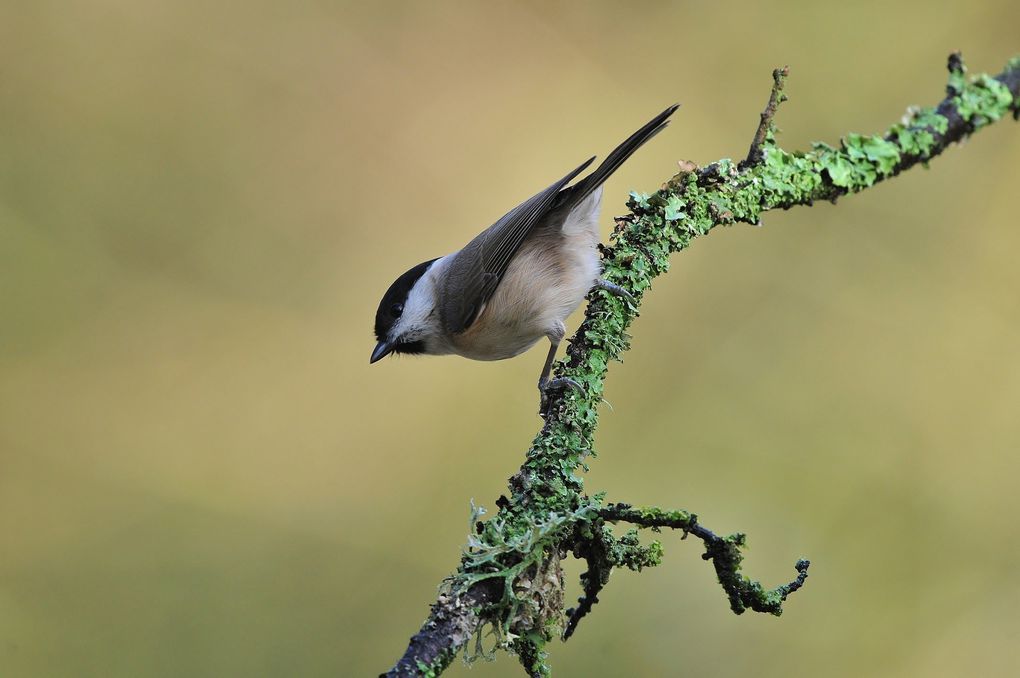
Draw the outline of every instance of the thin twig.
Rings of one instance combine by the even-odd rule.
[[[753,139],[747,157],[738,165],[741,170],[758,164],[763,160],[765,143],[770,134],[774,133],[774,117],[780,104],[788,99],[783,91],[785,80],[789,73],[789,66],[773,70],[773,84],[769,100],[765,108],[760,115],[760,122]]]

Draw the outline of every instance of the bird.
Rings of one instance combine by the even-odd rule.
[[[679,105],[675,103],[644,125],[614,149],[592,173],[570,184],[596,160],[593,156],[544,189],[513,208],[458,251],[417,264],[395,279],[382,297],[376,312],[374,331],[377,342],[369,360],[372,364],[391,354],[458,355],[472,360],[491,361],[515,357],[545,338],[551,343],[537,384],[544,402],[551,389],[580,386],[567,377],[549,380],[558,345],[566,334],[565,319],[578,308],[593,286],[630,299],[629,292],[601,277],[599,218],[604,182],[639,148],[664,129]]]

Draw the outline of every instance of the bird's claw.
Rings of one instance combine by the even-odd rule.
[[[549,411],[551,403],[551,394],[558,391],[561,392],[569,388],[573,390],[580,395],[583,395],[583,390],[580,384],[576,381],[568,377],[557,377],[540,381],[539,388],[541,396],[540,409],[539,414],[544,417]]]
[[[636,301],[632,294],[622,287],[606,280],[601,278],[597,278],[595,285],[596,288],[606,291],[615,296],[620,297],[625,299],[635,305]]]

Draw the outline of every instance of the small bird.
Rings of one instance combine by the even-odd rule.
[[[597,247],[600,237],[598,224],[603,183],[641,146],[666,127],[678,104],[666,109],[623,142],[592,173],[572,185],[567,185],[595,160],[594,156],[542,191],[517,206],[458,251],[414,266],[396,279],[383,296],[377,310],[374,331],[378,342],[369,359],[372,364],[392,353],[441,355],[454,354],[476,360],[503,360],[522,353],[544,337],[551,342],[538,384],[544,400],[548,389],[578,385],[568,378],[548,379],[557,349],[566,332],[565,319],[578,307],[593,286],[630,298],[625,290],[601,278],[601,268]]]

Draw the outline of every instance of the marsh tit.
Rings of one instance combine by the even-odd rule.
[[[397,278],[384,295],[376,313],[375,334],[378,342],[369,359],[372,364],[392,353],[441,355],[454,354],[476,360],[503,360],[520,354],[544,337],[551,342],[538,384],[543,393],[552,386],[575,385],[567,379],[548,380],[556,351],[567,330],[564,321],[579,306],[594,285],[629,297],[624,290],[602,279],[597,245],[600,239],[598,224],[603,183],[643,144],[666,127],[678,104],[660,113],[616,148],[591,174],[567,186],[596,159],[591,158],[545,189],[517,206],[455,253],[418,264]]]

